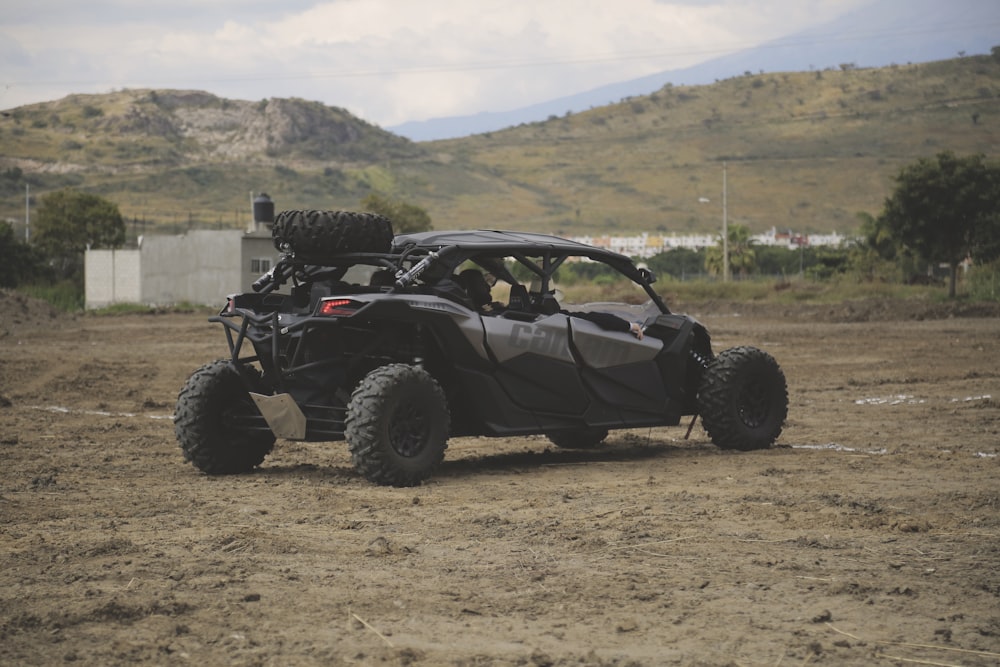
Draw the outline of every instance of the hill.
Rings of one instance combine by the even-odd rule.
[[[5,113],[0,129],[3,147],[0,151],[0,189],[5,217],[11,217],[10,200],[20,198],[23,213],[23,183],[29,183],[34,194],[66,186],[89,190],[117,202],[125,215],[180,227],[194,224],[239,225],[249,210],[247,192],[271,188],[299,193],[318,187],[315,198],[356,196],[373,187],[366,180],[380,181],[367,173],[373,166],[401,159],[419,159],[425,152],[411,141],[384,131],[340,109],[298,99],[267,99],[257,102],[227,100],[200,91],[126,90],[104,95],[72,95],[57,101],[23,107]],[[307,175],[319,171],[321,178],[302,178],[297,170],[303,167]]]
[[[996,41],[997,29],[1000,25],[1000,7],[981,0],[909,0],[904,3],[894,0],[871,0],[829,22],[738,52],[710,59],[693,66],[665,71],[611,84],[521,108],[408,122],[386,128],[393,132],[417,141],[462,137],[542,120],[550,116],[583,111],[628,97],[647,94],[666,85],[704,85],[743,72],[813,70],[848,63],[864,67],[881,67],[895,63],[926,62],[954,57],[958,54],[988,53]]]
[[[141,231],[243,226],[249,213],[248,192],[268,191],[280,208],[356,208],[362,196],[375,189],[427,208],[437,229],[489,227],[550,231],[568,235],[644,231],[690,232],[715,230],[721,220],[722,165],[727,164],[729,219],[759,232],[774,226],[808,232],[849,231],[855,228],[857,211],[878,212],[900,166],[944,150],[1000,156],[1000,62],[984,55],[920,64],[861,70],[851,66],[812,72],[752,73],[703,86],[665,86],[653,94],[497,132],[444,141],[412,143],[335,108],[296,99],[251,102],[227,100],[200,92],[138,90],[69,98],[10,110],[0,121],[0,216],[23,221],[25,183],[34,195],[71,185],[115,200],[129,220],[146,221]]]
[[[470,203],[490,212],[499,226],[518,224],[572,234],[637,230],[683,232],[716,229],[720,221],[724,162],[727,166],[729,218],[758,232],[774,226],[808,232],[849,231],[855,227],[857,211],[878,212],[901,166],[944,150],[1000,156],[1000,62],[988,57],[970,57],[923,64],[870,69],[853,68],[795,73],[753,73],[704,86],[666,86],[652,95],[630,98],[619,103],[495,133],[421,144],[443,161],[465,162],[470,170],[486,168],[512,185],[511,197]]]

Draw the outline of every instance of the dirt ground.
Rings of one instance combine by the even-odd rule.
[[[687,308],[710,327],[717,350],[740,344],[758,345],[775,355],[788,377],[791,414],[776,447],[751,454],[719,451],[698,425],[685,441],[685,427],[614,432],[604,448],[583,452],[554,449],[542,438],[452,439],[443,469],[425,485],[413,489],[376,488],[353,471],[344,443],[305,444],[281,441],[259,472],[241,476],[209,478],[184,462],[173,435],[171,416],[177,392],[191,370],[226,353],[223,331],[202,313],[68,317],[5,292],[0,297],[0,665],[558,665],[998,665],[1000,656],[1000,313],[993,309],[860,303],[804,308],[706,304]]]

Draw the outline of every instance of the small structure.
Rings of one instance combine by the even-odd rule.
[[[140,237],[137,249],[88,250],[85,255],[85,307],[89,309],[106,307],[119,302],[161,306],[185,303],[220,306],[228,294],[247,291],[251,283],[276,264],[279,254],[272,243],[271,232],[275,208],[268,195],[262,195],[253,200],[254,222],[250,230],[194,230],[182,235]]]

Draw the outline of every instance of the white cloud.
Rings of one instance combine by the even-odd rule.
[[[17,0],[0,8],[0,55],[5,63],[0,84],[0,109],[56,98],[75,92],[104,92],[113,87],[169,87],[202,89],[238,99],[296,96],[346,108],[372,122],[385,125],[431,117],[511,109],[590,89],[604,84],[684,66],[772,39],[838,15],[868,0],[829,0],[807,3],[796,0],[573,0],[476,0],[461,3],[450,0],[358,0],[267,2],[260,0],[103,0],[68,4],[63,0]]]

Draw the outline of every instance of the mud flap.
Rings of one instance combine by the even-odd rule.
[[[290,394],[264,395],[250,392],[251,397],[275,436],[291,440],[304,440],[306,435],[306,417]]]

